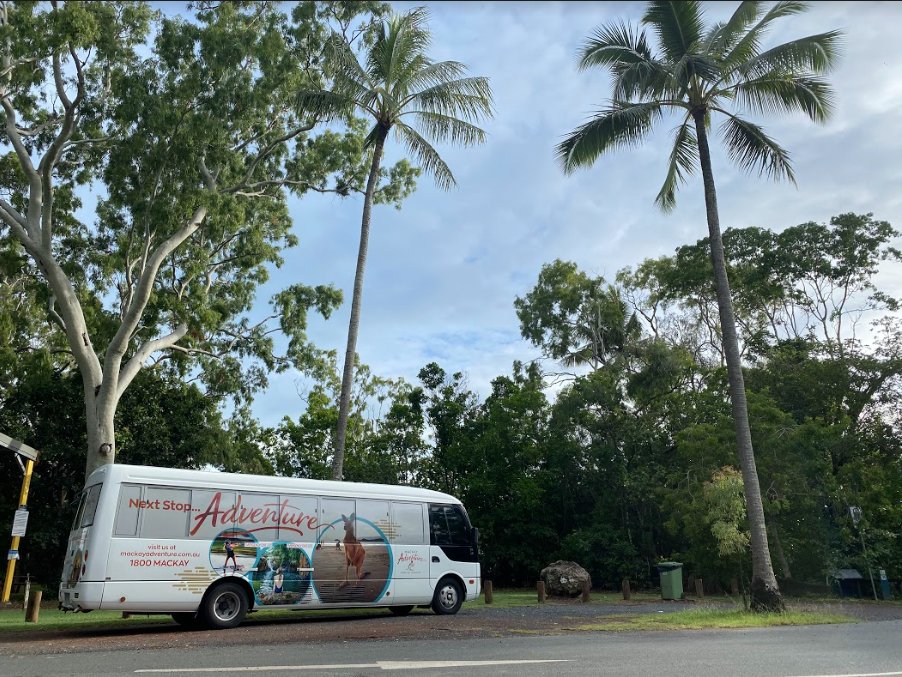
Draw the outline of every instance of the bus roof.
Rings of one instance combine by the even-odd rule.
[[[183,487],[270,492],[278,491],[307,492],[320,495],[350,498],[364,498],[390,500],[404,500],[460,504],[459,500],[451,495],[431,490],[407,486],[310,479],[170,468],[150,466],[118,464],[108,464],[96,469],[89,478],[86,486],[107,480],[129,483],[175,485]]]

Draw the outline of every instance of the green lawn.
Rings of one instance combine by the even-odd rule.
[[[533,589],[495,589],[491,606],[501,608],[529,606],[538,604],[537,591]],[[607,604],[620,604],[629,605],[639,602],[652,602],[661,600],[660,593],[648,592],[632,593],[632,599],[628,602],[623,600],[621,593],[609,591],[600,592],[594,591],[591,594],[590,603]],[[547,599],[545,604],[566,604],[579,603],[579,596],[573,600],[565,600]],[[479,599],[468,602],[465,604],[470,607],[485,605],[484,594]]]
[[[668,613],[653,613],[638,609],[635,615],[618,615],[594,624],[573,627],[569,630],[603,631],[620,631],[763,627],[781,625],[803,625],[854,622],[850,617],[817,611],[811,603],[804,604],[806,610],[792,610],[783,614],[753,614],[740,610],[732,599],[724,598],[719,603],[712,597],[708,604],[691,610]],[[172,619],[167,615],[135,615],[123,619],[121,612],[95,611],[88,613],[63,613],[48,601],[41,610],[38,624],[27,623],[20,603],[10,608],[0,609],[0,633],[49,630],[74,627],[87,629],[116,628],[153,623],[172,624]],[[484,596],[464,604],[466,609],[476,611],[483,608],[505,608],[538,606],[536,590],[512,589],[495,590],[493,604],[486,606]],[[660,602],[660,593],[634,593],[630,602],[624,601],[618,592],[592,592],[590,604],[621,605],[628,608]],[[302,611],[303,616],[309,618],[343,615],[380,616],[389,613],[383,608],[363,609],[323,609]],[[298,611],[284,610],[267,610],[255,617],[262,619],[298,618]],[[547,605],[580,605],[578,598],[574,600],[546,600]],[[432,614],[429,610],[416,609],[414,613]]]
[[[614,617],[599,623],[576,626],[572,630],[599,631],[683,630],[771,627],[775,626],[831,624],[856,622],[856,619],[844,615],[820,613],[812,611],[788,611],[784,613],[753,613],[737,609],[700,608],[681,612],[637,615],[633,617]]]

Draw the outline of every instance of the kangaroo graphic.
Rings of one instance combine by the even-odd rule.
[[[342,515],[342,519],[344,524],[345,534],[343,541],[346,565],[345,579],[340,587],[346,587],[349,583],[349,570],[352,565],[355,569],[357,582],[369,575],[369,572],[362,571],[366,553],[365,548],[356,537],[354,527],[354,521],[356,517],[356,513],[352,513],[349,517]]]

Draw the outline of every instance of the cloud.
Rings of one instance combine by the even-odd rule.
[[[366,274],[358,352],[376,374],[415,381],[418,369],[433,359],[449,372],[466,372],[471,388],[485,396],[494,377],[509,372],[512,361],[536,359],[538,352],[520,338],[512,301],[533,287],[542,264],[558,258],[575,261],[586,272],[612,279],[618,270],[647,258],[671,254],[677,246],[703,238],[707,233],[701,183],[696,176],[681,191],[676,212],[664,216],[652,203],[664,178],[672,124],[665,124],[643,146],[602,157],[593,168],[566,177],[554,161],[554,145],[606,101],[610,79],[601,71],[577,72],[575,55],[581,43],[599,24],[620,19],[635,22],[643,10],[640,3],[430,3],[434,58],[462,61],[473,75],[489,76],[495,95],[497,116],[486,124],[488,143],[475,149],[439,148],[460,183],[456,191],[440,192],[426,177],[400,212],[388,207],[375,208]],[[723,227],[761,226],[777,230],[809,221],[825,222],[842,212],[869,212],[902,228],[902,147],[902,50],[891,49],[902,14],[902,5],[893,3],[814,3],[808,12],[778,24],[770,39],[776,42],[841,27],[845,34],[841,64],[830,77],[838,94],[834,120],[820,127],[799,116],[762,120],[768,131],[792,154],[798,185],[774,182],[738,171],[715,144],[714,167]],[[359,235],[360,201],[311,195],[291,207],[301,243],[267,287],[267,292],[293,282],[332,283],[346,291],[346,304],[327,322],[313,321],[310,333],[317,344],[343,354]],[[291,374],[274,378],[272,388],[258,398],[255,411],[266,424],[300,412]],[[878,279],[891,293],[902,296],[902,268],[897,264],[882,271]],[[734,3],[708,3],[709,20],[724,18]],[[422,3],[394,3],[399,12]]]

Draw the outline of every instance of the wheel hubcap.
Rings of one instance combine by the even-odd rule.
[[[238,614],[240,607],[240,601],[236,594],[232,592],[226,592],[218,597],[214,606],[214,611],[218,619],[222,621],[230,621]]]
[[[443,587],[440,594],[440,600],[443,608],[450,609],[456,605],[457,601],[457,591],[455,587],[451,585]]]

